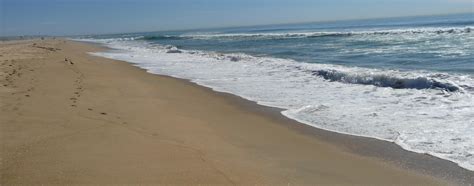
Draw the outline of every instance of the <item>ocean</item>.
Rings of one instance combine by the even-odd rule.
[[[458,14],[454,15],[427,16],[358,20],[226,28],[215,29],[80,36],[72,39],[98,43],[108,46],[111,50],[92,54],[98,56],[127,61],[151,73],[183,78],[218,91],[234,94],[262,105],[283,108],[283,115],[311,126],[340,133],[374,138],[394,142],[406,150],[428,154],[454,162],[465,169],[474,170],[474,14]]]

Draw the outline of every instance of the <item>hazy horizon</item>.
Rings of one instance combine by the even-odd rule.
[[[254,1],[246,0],[239,1],[235,0],[225,0],[221,1],[213,0],[161,0],[157,1],[145,0],[132,1],[128,0],[120,0],[116,1],[108,0],[97,1],[87,0],[47,0],[40,2],[32,0],[2,0],[0,6],[1,13],[0,18],[1,22],[0,36],[14,36],[45,35],[56,36],[148,32],[174,30],[185,30],[251,26],[258,25],[268,25],[351,20],[364,19],[372,19],[396,17],[419,16],[474,13],[474,0],[417,0],[413,1],[403,0],[391,0],[383,2],[378,2],[374,0],[364,0],[356,2],[355,0],[341,0],[334,2],[327,0],[312,1],[304,0],[287,1],[283,0],[258,0]]]

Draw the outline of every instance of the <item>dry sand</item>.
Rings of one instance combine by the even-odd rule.
[[[445,184],[431,176],[421,174],[416,171],[405,169],[377,158],[367,157],[352,153],[338,146],[312,137],[288,126],[287,122],[248,108],[248,104],[236,104],[235,98],[197,86],[183,80],[150,74],[127,63],[91,56],[86,52],[102,50],[96,46],[64,40],[32,40],[0,43],[0,113],[1,141],[0,184],[81,184],[85,183],[100,184],[110,183],[193,184],[366,184]]]

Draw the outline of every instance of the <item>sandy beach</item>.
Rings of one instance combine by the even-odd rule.
[[[444,185],[449,183],[440,174],[451,171],[454,177],[464,177],[463,181],[472,180],[472,172],[457,167],[452,163],[410,152],[400,152],[399,148],[386,142],[372,142],[349,136],[319,131],[282,117],[275,111],[228,94],[218,93],[183,80],[150,74],[128,63],[92,56],[87,53],[105,49],[98,46],[71,41],[47,39],[49,40],[8,41],[0,43],[0,107],[1,145],[0,184],[20,184],[223,184],[227,185],[246,184],[267,184],[271,185],[304,184],[386,184]],[[399,153],[409,161],[398,162]],[[430,162],[440,163],[429,166]],[[392,158],[385,154],[394,154]]]

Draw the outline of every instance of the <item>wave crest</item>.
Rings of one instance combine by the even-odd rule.
[[[291,33],[248,33],[226,34],[219,34],[189,35],[175,36],[181,39],[227,39],[231,40],[246,39],[288,39],[311,38],[334,37],[368,36],[375,35],[392,35],[415,34],[462,34],[471,33],[474,28],[470,27],[457,27],[453,28],[430,28],[408,29],[381,30],[373,31],[335,32],[313,32]],[[166,37],[169,39],[173,39],[173,37]]]
[[[403,78],[389,75],[381,74],[353,74],[339,71],[335,70],[313,70],[312,74],[323,78],[330,81],[335,81],[345,83],[354,84],[371,85],[379,87],[390,87],[396,89],[402,89],[406,88],[411,89],[433,89],[444,90],[450,92],[454,92],[462,90],[460,87],[454,84],[447,82],[442,82],[438,80],[431,78],[425,77]]]
[[[162,35],[156,35],[152,36],[144,36],[137,39],[138,40],[176,40],[185,39],[188,37],[182,36],[178,36]]]

